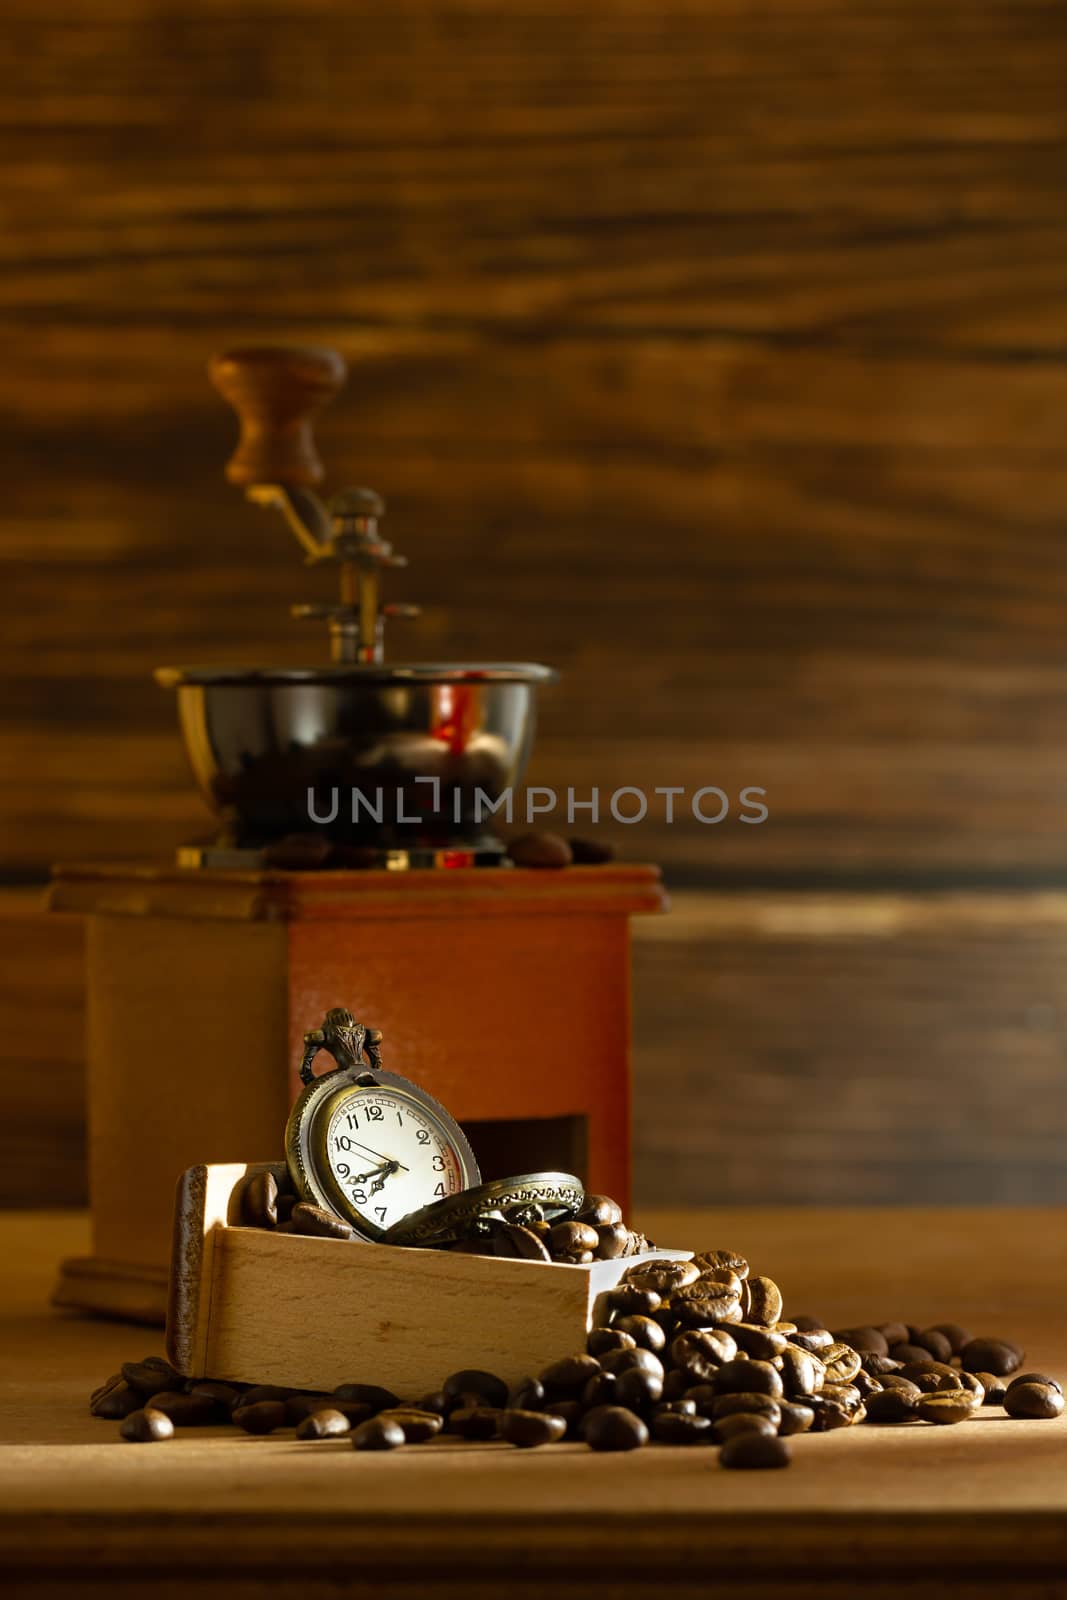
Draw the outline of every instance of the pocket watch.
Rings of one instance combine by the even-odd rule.
[[[574,1216],[586,1202],[582,1180],[571,1174],[550,1171],[520,1175],[489,1181],[445,1197],[436,1197],[432,1202],[391,1224],[384,1241],[389,1245],[438,1246],[476,1236],[481,1225],[506,1217],[522,1221],[523,1213],[535,1214],[547,1221]]]
[[[435,1201],[446,1200],[481,1183],[475,1154],[457,1123],[425,1090],[401,1076],[381,1070],[381,1031],[363,1026],[346,1009],[330,1009],[321,1027],[306,1034],[300,1077],[305,1087],[292,1109],[286,1131],[286,1161],[298,1194],[340,1216],[365,1240],[378,1242],[395,1222]],[[323,1049],[337,1062],[336,1069],[314,1077],[311,1063]]]

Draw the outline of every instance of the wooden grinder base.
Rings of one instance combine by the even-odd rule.
[[[120,865],[59,868],[52,890],[52,908],[87,914],[89,1129],[93,1255],[63,1264],[56,1303],[146,1321],[164,1320],[175,1186],[184,1170],[200,1163],[277,1161],[288,1110],[296,1093],[303,1034],[333,1005],[348,1005],[360,1019],[385,1031],[384,1065],[423,1084],[470,1132],[487,1176],[555,1166],[577,1171],[593,1189],[629,1200],[630,1100],[630,915],[665,908],[658,870],[650,866],[330,873],[239,872]]]

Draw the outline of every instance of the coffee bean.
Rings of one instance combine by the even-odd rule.
[[[546,1399],[545,1387],[536,1378],[526,1377],[509,1392],[507,1400],[507,1408],[535,1411],[542,1409]]]
[[[573,861],[573,852],[566,839],[550,831],[523,834],[509,841],[507,845],[507,854],[516,866],[538,869],[557,869],[569,866]]]
[[[858,1353],[849,1346],[839,1342],[835,1342],[821,1352],[819,1359],[823,1362],[827,1381],[834,1382],[849,1382],[860,1369],[860,1358]]]
[[[549,1263],[552,1257],[536,1233],[525,1227],[515,1224],[506,1222],[498,1224],[492,1235],[495,1256],[502,1258],[536,1260]]]
[[[787,1467],[791,1460],[791,1451],[786,1441],[775,1436],[766,1436],[756,1431],[744,1431],[728,1441],[720,1451],[719,1462],[723,1468],[734,1470],[771,1470]]]
[[[793,1399],[813,1393],[820,1387],[825,1375],[821,1361],[806,1351],[789,1345],[781,1354],[781,1364],[780,1369],[784,1390]]]
[[[714,1423],[715,1437],[720,1444],[724,1444],[737,1435],[744,1433],[757,1433],[773,1438],[777,1432],[776,1424],[769,1417],[762,1413],[734,1412],[716,1419]]]
[[[275,1176],[268,1168],[255,1174],[247,1180],[243,1187],[240,1200],[240,1213],[242,1222],[249,1226],[264,1228],[275,1228],[279,1221],[277,1202],[278,1198],[278,1186]]]
[[[860,1352],[861,1356],[865,1354],[888,1355],[889,1346],[885,1336],[880,1329],[870,1326],[860,1326],[860,1327],[833,1332],[833,1341],[845,1343]]]
[[[444,1427],[444,1420],[439,1414],[420,1410],[414,1407],[400,1407],[393,1410],[384,1411],[378,1414],[380,1420],[394,1422],[400,1426],[404,1434],[405,1444],[415,1444],[426,1442],[438,1435]]]
[[[1022,1355],[1014,1345],[1002,1340],[978,1337],[969,1341],[960,1351],[961,1366],[966,1370],[976,1372],[987,1371],[997,1376],[1006,1376],[1016,1371],[1022,1365]]]
[[[809,1397],[806,1403],[813,1412],[812,1432],[834,1431],[851,1425],[855,1422],[863,1420],[865,1409],[862,1405],[857,1407],[851,1406],[834,1396],[820,1392]]]
[[[959,1370],[956,1375],[959,1386],[969,1392],[974,1398],[975,1404],[979,1406],[985,1403],[985,1388],[981,1381],[976,1375]]]
[[[940,1391],[920,1395],[916,1403],[915,1410],[920,1419],[939,1424],[953,1424],[967,1420],[972,1416],[976,1407],[975,1397],[966,1389]]]
[[[121,1377],[135,1392],[149,1399],[158,1393],[179,1391],[184,1381],[171,1365],[160,1358],[148,1358],[144,1361],[124,1363],[121,1368]]]
[[[814,1420],[814,1413],[810,1406],[795,1402],[781,1402],[778,1432],[780,1438],[810,1431]]]
[[[896,1373],[888,1373],[879,1378],[884,1391],[891,1388],[900,1389],[913,1395],[917,1395],[922,1392],[916,1383],[900,1374]]]
[[[890,1321],[878,1325],[880,1331],[886,1339],[891,1352],[895,1344],[909,1342],[909,1330],[907,1324],[897,1321]]]
[[[653,1438],[662,1443],[673,1445],[712,1444],[716,1440],[711,1420],[703,1415],[667,1411],[659,1411],[651,1418],[650,1427]]]
[[[629,1241],[629,1230],[621,1223],[601,1225],[596,1228],[598,1242],[595,1252],[597,1258],[603,1260],[614,1260],[626,1255]]]
[[[166,1414],[176,1427],[189,1427],[208,1426],[228,1421],[230,1413],[227,1408],[211,1398],[182,1392],[164,1392],[152,1396],[151,1403],[153,1408]]]
[[[1043,1385],[1049,1385],[1056,1389],[1059,1393],[1063,1394],[1062,1384],[1055,1378],[1047,1374],[1031,1371],[1026,1371],[1013,1376],[1007,1386],[1009,1393],[1017,1384],[1032,1383]]]
[[[785,1334],[775,1329],[764,1328],[740,1322],[730,1324],[729,1331],[738,1348],[754,1359],[773,1360],[784,1353],[790,1346]]]
[[[781,1421],[782,1411],[782,1403],[767,1394],[739,1392],[715,1396],[711,1409],[711,1415],[715,1421],[735,1413],[765,1416],[777,1427]]]
[[[637,1354],[636,1350],[607,1352],[602,1363],[596,1358],[587,1354],[570,1356],[554,1363],[539,1375],[546,1392],[555,1398],[566,1397],[580,1392],[590,1380],[603,1370],[621,1370],[607,1365],[612,1359],[631,1358]]]
[[[662,1398],[663,1380],[661,1376],[638,1368],[634,1368],[620,1374],[615,1381],[614,1404],[643,1414]]]
[[[919,1333],[916,1340],[918,1346],[927,1350],[937,1361],[946,1363],[951,1361],[953,1353],[952,1343],[946,1335],[935,1328],[928,1328]]]
[[[605,1328],[595,1328],[590,1331],[587,1340],[587,1352],[595,1357],[599,1357],[612,1350],[636,1348],[636,1341],[630,1334],[620,1330],[615,1326]]]
[[[724,1286],[698,1281],[676,1290],[671,1297],[671,1307],[678,1326],[699,1329],[740,1322],[742,1318],[741,1300],[738,1294],[729,1290]]]
[[[626,1271],[623,1282],[641,1289],[651,1290],[662,1297],[672,1295],[678,1290],[696,1281],[699,1276],[699,1269],[694,1262],[668,1259],[637,1263]]]
[[[1028,1382],[1009,1386],[1003,1402],[1005,1411],[1012,1418],[1051,1419],[1063,1414],[1065,1404],[1064,1397],[1058,1386],[1051,1383]]]
[[[582,1426],[582,1434],[591,1449],[598,1452],[608,1452],[627,1451],[642,1447],[648,1442],[648,1430],[642,1419],[633,1412],[623,1407],[610,1405],[597,1407],[587,1413]]]
[[[231,1416],[234,1424],[248,1433],[259,1435],[268,1434],[287,1425],[286,1407],[284,1402],[267,1400],[244,1406],[234,1411]]]
[[[882,1387],[881,1381],[868,1373],[861,1367],[851,1380],[852,1384],[857,1390],[861,1397],[865,1399],[873,1394],[881,1391]]]
[[[619,1379],[614,1373],[602,1371],[589,1379],[579,1396],[583,1409],[588,1410],[595,1406],[615,1403],[616,1390]]]
[[[323,1407],[306,1415],[296,1428],[295,1437],[299,1440],[317,1440],[344,1435],[351,1431],[351,1423],[343,1413],[335,1408]]]
[[[923,1347],[906,1342],[893,1345],[891,1351],[893,1357],[905,1367],[930,1363],[935,1359],[931,1353]]]
[[[286,1402],[298,1391],[284,1387],[264,1384],[252,1386],[246,1389],[240,1397],[240,1403],[245,1406],[256,1404],[266,1401],[277,1401]]]
[[[145,1398],[120,1377],[117,1383],[113,1383],[102,1391],[97,1391],[96,1396],[91,1402],[90,1409],[92,1414],[107,1420],[122,1420],[142,1408]]]
[[[653,1319],[639,1315],[622,1317],[613,1325],[615,1330],[628,1334],[637,1346],[656,1353],[664,1349],[666,1342],[666,1335],[662,1327]]]
[[[823,1352],[835,1343],[832,1334],[824,1328],[806,1330],[799,1327],[790,1337],[790,1343],[813,1354],[821,1356]]]
[[[244,1392],[242,1386],[209,1380],[198,1380],[188,1385],[188,1391],[191,1395],[211,1400],[227,1412],[232,1411],[242,1400]]]
[[[1003,1377],[987,1372],[975,1374],[985,1390],[985,1398],[983,1404],[987,1406],[1002,1406],[1007,1390],[1007,1380]]]
[[[379,1414],[378,1408],[359,1402],[351,1402],[329,1398],[321,1404],[339,1410],[348,1420],[350,1425],[354,1428],[375,1415]],[[287,1414],[291,1402],[286,1402]]]
[[[902,1363],[890,1356],[869,1352],[861,1353],[861,1367],[868,1373],[879,1378],[886,1374],[900,1371]]]
[[[721,1286],[740,1297],[743,1281],[732,1269],[724,1268],[706,1268],[701,1270],[697,1282]]]
[[[453,1409],[453,1402],[444,1392],[439,1390],[423,1396],[415,1402],[416,1409],[423,1411],[429,1411],[444,1417]],[[535,1384],[536,1380],[528,1378],[514,1391],[516,1395],[522,1390],[524,1384]]]
[[[650,1315],[660,1307],[662,1300],[660,1293],[654,1290],[627,1283],[622,1283],[609,1292],[606,1298],[613,1313]]]
[[[805,1314],[796,1314],[793,1318],[795,1329],[800,1332],[826,1332],[825,1322],[820,1318]],[[833,1337],[828,1335],[828,1340]]]
[[[295,1427],[316,1411],[336,1407],[332,1396],[321,1394],[295,1394],[283,1401],[286,1411],[287,1425]],[[367,1415],[371,1414],[367,1408],[361,1408],[367,1411]]]
[[[605,1371],[620,1375],[625,1372],[636,1368],[657,1376],[663,1382],[665,1375],[664,1363],[654,1353],[638,1347],[632,1350],[612,1351],[605,1354],[599,1361],[601,1368]]]
[[[574,1438],[579,1436],[585,1410],[580,1400],[561,1400],[545,1407],[545,1414],[560,1417],[564,1422],[567,1438]]]
[[[737,1252],[726,1249],[717,1249],[697,1253],[691,1258],[698,1271],[717,1268],[727,1268],[742,1279],[747,1278],[750,1269],[747,1260]]]
[[[383,1451],[398,1448],[405,1443],[404,1431],[398,1422],[378,1415],[364,1422],[354,1429],[351,1435],[353,1449],[360,1451]]]
[[[670,1358],[674,1366],[694,1383],[709,1382],[724,1363],[733,1361],[737,1353],[737,1346],[731,1335],[723,1330],[705,1330],[681,1333],[670,1345]]]
[[[132,1412],[121,1422],[119,1432],[123,1439],[130,1442],[157,1442],[173,1437],[175,1429],[172,1420],[164,1413],[152,1407],[146,1407]]]
[[[279,1226],[291,1223],[292,1213],[298,1201],[298,1197],[290,1193],[279,1193],[276,1202],[276,1207]]]
[[[742,1299],[743,1321],[764,1326],[771,1326],[779,1320],[782,1309],[782,1294],[777,1284],[768,1277],[760,1276],[750,1277],[746,1280],[746,1296]]]
[[[348,1240],[355,1237],[354,1229],[350,1224],[326,1209],[306,1202],[300,1202],[294,1206],[290,1221],[292,1231],[297,1234],[309,1236]]]
[[[578,1214],[576,1220],[596,1228],[608,1225],[616,1225],[622,1223],[623,1219],[622,1209],[615,1200],[603,1195],[592,1195],[587,1193],[582,1209]]]
[[[934,1325],[929,1331],[937,1332],[945,1337],[949,1342],[953,1356],[959,1353],[965,1344],[971,1341],[972,1335],[965,1329],[956,1323],[944,1323]]]
[[[898,1388],[888,1388],[870,1397],[866,1402],[866,1421],[875,1424],[897,1424],[914,1420],[917,1414],[917,1404],[921,1396],[918,1390],[906,1390]]]
[[[480,1369],[461,1369],[447,1378],[442,1386],[443,1392],[451,1399],[475,1397],[481,1405],[493,1408],[503,1408],[507,1402],[507,1385],[497,1376]],[[382,1409],[394,1409],[398,1404],[397,1398],[391,1395],[389,1405]]]
[[[599,1237],[595,1229],[583,1223],[571,1220],[555,1224],[544,1239],[552,1259],[559,1261],[576,1262],[584,1255],[591,1255],[599,1246]]]
[[[391,1391],[383,1387],[358,1383],[346,1383],[335,1387],[332,1397],[334,1400],[369,1405],[376,1411],[394,1408],[399,1404],[399,1397]],[[459,1377],[470,1377],[469,1372],[453,1375]],[[444,1394],[451,1396],[446,1384]],[[483,1374],[475,1376],[489,1376]]]
[[[921,1389],[927,1392],[932,1392],[940,1389],[960,1387],[958,1370],[945,1363],[938,1362],[932,1358],[924,1363],[914,1363],[901,1366],[901,1375],[910,1379]]]
[[[445,1426],[448,1433],[454,1433],[469,1441],[484,1442],[495,1438],[504,1412],[495,1408],[482,1405],[473,1405],[459,1408],[450,1413]]]
[[[770,1363],[760,1361],[735,1359],[720,1366],[712,1379],[713,1385],[719,1394],[748,1391],[766,1393],[778,1400],[783,1396],[784,1388],[781,1375]]]
[[[499,1420],[499,1437],[520,1448],[533,1448],[560,1441],[567,1433],[567,1421],[562,1417],[548,1413],[519,1409],[509,1409],[501,1413]]]

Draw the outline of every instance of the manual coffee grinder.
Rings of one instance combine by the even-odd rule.
[[[211,380],[238,413],[242,433],[226,474],[254,502],[281,514],[310,564],[336,567],[340,593],[334,604],[294,606],[295,616],[326,623],[330,662],[302,667],[161,667],[156,680],[175,692],[188,759],[219,828],[213,838],[180,849],[176,863],[107,863],[57,868],[51,906],[87,915],[89,1143],[92,1256],[63,1263],[57,1302],[152,1321],[163,1317],[175,1186],[182,1171],[199,1163],[276,1160],[278,1132],[299,1089],[294,1073],[304,1031],[330,1007],[343,1003],[386,1034],[391,1065],[448,1104],[465,1128],[485,1176],[556,1167],[625,1202],[629,1194],[630,915],[663,908],[658,869],[640,865],[571,866],[548,871],[513,866],[487,819],[503,793],[521,782],[532,744],[537,690],[556,675],[531,663],[399,663],[386,660],[386,627],[418,613],[383,596],[384,578],[406,564],[382,532],[383,500],[367,489],[344,490],[324,504],[314,491],[324,474],[312,436],[312,417],[344,384],[345,362],[330,349],[236,349],[211,361]]]

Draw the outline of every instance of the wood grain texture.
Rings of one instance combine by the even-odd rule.
[[[0,1218],[0,1336],[16,1356],[16,1374],[0,1395],[0,1562],[16,1593],[53,1596],[182,1595],[262,1600],[290,1586],[310,1595],[362,1594],[375,1585],[404,1600],[431,1594],[454,1600],[537,1599],[550,1592],[566,1600],[633,1600],[659,1587],[683,1600],[698,1600],[721,1587],[748,1600],[867,1596],[871,1599],[1016,1596],[1058,1600],[1067,1592],[1067,1423],[1016,1423],[993,1411],[958,1428],[855,1429],[798,1439],[792,1469],[773,1475],[722,1472],[704,1452],[658,1446],[636,1456],[595,1456],[577,1444],[526,1453],[498,1445],[432,1444],[382,1458],[355,1454],[345,1442],[297,1446],[288,1433],[257,1440],[218,1430],[184,1430],[165,1449],[132,1451],[118,1440],[116,1426],[87,1415],[87,1393],[105,1374],[149,1347],[143,1332],[110,1324],[50,1317],[41,1309],[54,1258],[85,1247],[79,1218]],[[796,1207],[645,1214],[642,1226],[675,1231],[698,1246],[740,1245],[784,1286],[787,1308],[805,1305],[847,1325],[886,1315],[972,1319],[975,1331],[1008,1333],[1026,1342],[1028,1364],[1057,1373],[1067,1362],[1058,1295],[1066,1236],[1062,1211],[822,1210]]]
[[[294,662],[324,655],[324,643],[285,617],[291,598],[325,598],[327,577],[303,572],[283,528],[238,502],[221,477],[236,431],[203,374],[211,350],[239,340],[336,343],[354,375],[319,429],[332,484],[369,479],[390,498],[389,533],[413,564],[397,593],[429,607],[403,652],[550,660],[565,674],[545,703],[531,779],[548,784],[765,786],[773,822],[613,829],[631,854],[748,882],[787,878],[1064,875],[1060,750],[1067,735],[1067,478],[1060,439],[1067,400],[1067,25],[1059,0],[776,1],[754,9],[728,0],[545,0],[518,10],[482,0],[256,0],[70,0],[60,28],[26,0],[6,6],[0,405],[9,449],[0,531],[4,602],[5,869],[40,872],[52,858],[166,849],[207,823],[186,777],[171,705],[149,678],[155,664],[210,659]]]

